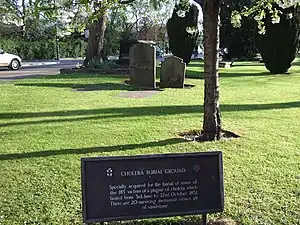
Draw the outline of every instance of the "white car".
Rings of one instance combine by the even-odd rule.
[[[22,62],[20,57],[16,55],[11,54],[4,52],[1,48],[0,50],[0,67],[8,67],[12,70],[18,70],[20,67]]]

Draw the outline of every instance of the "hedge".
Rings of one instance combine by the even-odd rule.
[[[0,49],[2,49],[6,52],[19,55],[23,60],[42,59],[52,59],[56,58],[56,45],[55,40],[47,39],[49,40],[34,41],[30,41],[19,39],[14,39],[12,38],[8,39],[4,39],[0,38]],[[72,39],[74,38],[62,41],[59,41],[59,58],[67,58],[84,57],[86,49],[87,43],[80,39]]]

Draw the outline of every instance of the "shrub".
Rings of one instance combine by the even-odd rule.
[[[119,65],[112,61],[105,61],[99,60],[101,61],[93,60],[92,60],[87,67],[89,68],[100,69],[114,69],[119,68]]]
[[[229,58],[249,59],[253,59],[258,52],[256,45],[257,31],[257,27],[256,23],[254,19],[250,17],[242,17],[242,25],[239,29],[233,28],[231,21],[231,15],[234,10],[241,11],[245,7],[247,7],[254,2],[247,0],[234,0],[230,1],[223,1],[222,3],[220,15],[221,22],[220,31],[220,48],[228,48],[229,52]]]
[[[169,39],[169,44],[171,52],[176,56],[182,58],[185,63],[187,64],[190,62],[192,54],[196,44],[197,39],[199,35],[198,24],[198,17],[199,11],[196,5],[190,4],[188,0],[181,0],[178,5],[175,6],[172,16],[167,23],[167,31]],[[185,12],[185,16],[181,16],[182,12]]]
[[[26,60],[39,59],[52,59],[56,58],[56,45],[55,40],[52,39],[36,41],[29,41],[22,39],[14,39],[12,38],[8,39],[0,38],[0,48],[10,53],[19,55],[22,59]],[[72,39],[66,39],[59,42],[59,52],[60,58],[83,57],[85,56],[86,42],[80,39],[76,39],[70,38]]]
[[[272,19],[270,15],[267,15],[265,22],[266,28],[266,33],[259,36],[258,47],[266,67],[272,74],[286,73],[291,66],[292,61],[295,59],[299,40],[299,8],[292,7],[284,10],[283,9],[283,13],[280,17],[280,23],[274,24],[272,23]],[[288,18],[288,15],[293,15],[293,18]]]

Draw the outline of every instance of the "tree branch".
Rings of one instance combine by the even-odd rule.
[[[133,2],[136,0],[119,0],[118,3],[121,4],[128,4]]]
[[[23,14],[19,8],[18,7],[17,2],[15,5],[14,3],[16,2],[12,2],[8,0],[6,0],[7,5],[8,3],[8,8],[10,6],[19,13],[20,16],[24,15]]]

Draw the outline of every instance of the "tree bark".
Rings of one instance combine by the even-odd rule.
[[[107,58],[105,54],[103,49],[104,45],[104,38],[107,22],[108,17],[108,13],[106,9],[102,14],[99,19],[93,22],[92,23],[89,27],[89,34],[88,45],[86,53],[86,57],[84,61],[84,66],[89,66],[91,63],[104,61],[108,59]]]
[[[204,84],[204,109],[203,130],[201,139],[211,141],[219,140],[221,135],[221,116],[219,106],[219,78],[218,74],[219,50],[219,15],[221,3],[221,0],[205,0],[202,2],[203,8],[203,15],[204,19],[203,23],[204,27]]]

